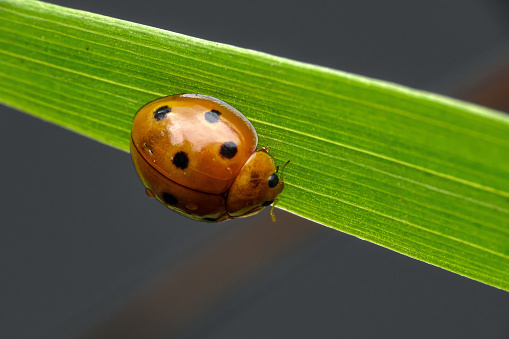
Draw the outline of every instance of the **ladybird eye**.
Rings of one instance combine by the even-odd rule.
[[[272,188],[276,186],[279,182],[279,180],[278,176],[274,173],[270,176],[268,183],[269,187]]]

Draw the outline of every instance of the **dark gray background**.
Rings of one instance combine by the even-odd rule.
[[[115,317],[136,293],[146,290],[147,282],[159,279],[209,243],[227,241],[233,232],[248,232],[270,221],[267,213],[251,218],[215,225],[196,223],[172,213],[145,197],[128,155],[6,107],[0,107],[0,143],[4,145],[2,153],[0,204],[2,213],[0,233],[0,338],[66,338],[89,332],[104,320]],[[272,260],[248,279],[232,288],[178,331],[161,333],[161,338],[447,338],[509,338],[509,294],[321,226],[310,224],[301,227],[314,228],[312,236]],[[244,47],[428,90],[449,93],[476,67],[499,58],[509,45],[509,6],[505,0],[394,0],[330,1],[262,0],[249,2],[236,0],[198,1],[155,1],[62,0],[49,2],[107,15],[206,39]],[[277,214],[281,224],[299,225],[308,222],[279,210]],[[142,328],[140,334],[131,337],[152,338],[149,328]],[[159,319],[170,324],[175,319]]]

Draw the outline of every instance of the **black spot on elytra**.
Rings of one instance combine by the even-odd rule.
[[[165,106],[161,106],[163,107],[159,107],[154,113],[154,118],[158,121],[159,121],[163,119],[167,116],[167,114],[171,112],[171,107]]]
[[[230,159],[234,157],[237,153],[237,145],[233,142],[229,141],[222,144],[220,150],[220,154],[224,157]]]
[[[178,203],[178,199],[174,196],[168,193],[163,193],[163,199],[167,204],[172,205],[177,205]]]
[[[275,187],[279,183],[279,179],[278,177],[274,172],[270,177],[268,183],[269,187],[271,188]]]
[[[272,201],[266,201],[261,205],[264,206],[269,206],[274,202]]]
[[[217,219],[213,218],[206,217],[202,219],[203,221],[210,222],[216,222]]]
[[[211,111],[206,112],[204,116],[206,121],[210,123],[217,123],[219,120],[221,114],[219,111],[215,110],[211,110]]]
[[[175,166],[181,169],[184,169],[188,167],[189,159],[186,153],[182,151],[178,151],[173,157],[173,161],[172,161]]]

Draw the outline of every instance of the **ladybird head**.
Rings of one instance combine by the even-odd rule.
[[[274,158],[267,152],[268,146],[254,153],[246,163],[238,175],[229,191],[227,201],[227,210],[230,216],[234,217],[246,217],[257,213],[266,207],[271,205],[277,201],[277,196],[284,190],[284,183],[282,175],[278,175],[278,167],[275,163]],[[275,219],[272,214],[273,220]]]

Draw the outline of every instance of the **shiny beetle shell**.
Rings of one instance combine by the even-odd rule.
[[[161,98],[147,104],[138,111],[134,119],[131,136],[131,155],[136,170],[146,189],[147,195],[156,199],[169,208],[194,220],[216,222],[255,214],[273,203],[284,188],[284,183],[276,174],[278,168],[272,156],[267,152],[268,148],[256,149],[258,138],[254,127],[245,116],[229,104],[209,96],[197,94],[181,94]]]

